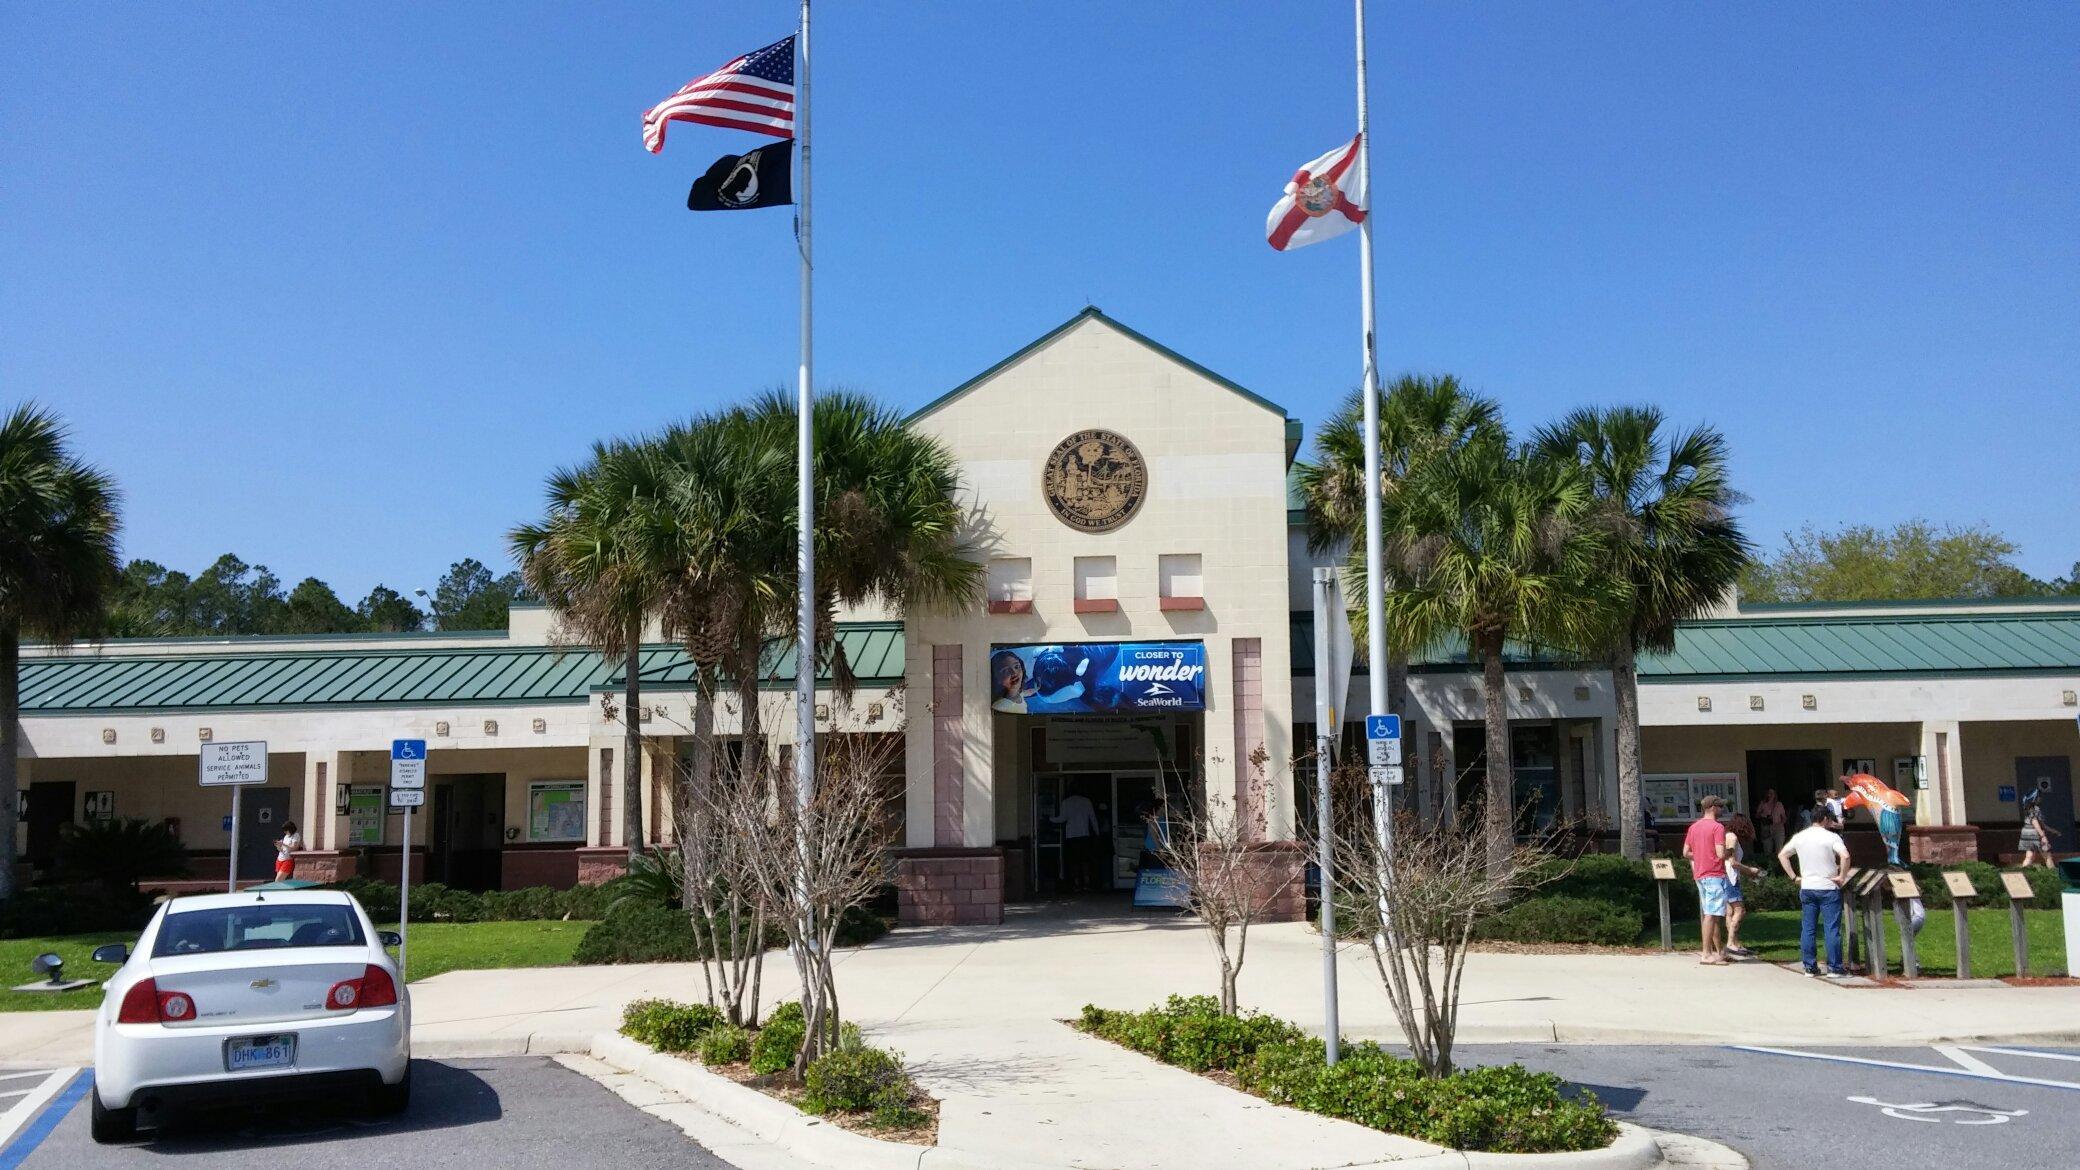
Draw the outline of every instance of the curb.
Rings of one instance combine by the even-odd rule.
[[[413,1041],[411,1047],[412,1057],[435,1060],[504,1058],[534,1055],[584,1054],[592,1051],[594,1036],[583,1033],[534,1033],[525,1036],[462,1038],[441,1038]]]
[[[820,1120],[768,1095],[708,1071],[696,1062],[661,1053],[615,1032],[602,1032],[590,1038],[589,1055],[607,1065],[645,1079],[785,1152],[820,1165],[849,1170],[1071,1170],[1067,1168],[872,1138]],[[1437,1153],[1346,1168],[1360,1170],[1648,1170],[1678,1165],[1723,1170],[1746,1170],[1748,1160],[1728,1148],[1688,1135],[1665,1135],[1670,1145],[1683,1150],[1681,1163],[1670,1160],[1658,1132],[1619,1121],[1620,1138],[1601,1150],[1564,1153],[1512,1154],[1442,1150]]]

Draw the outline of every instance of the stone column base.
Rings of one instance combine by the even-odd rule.
[[[1979,829],[1970,825],[1914,825],[1906,827],[1907,857],[1917,863],[1953,864],[1979,860]]]
[[[897,850],[896,873],[900,925],[995,925],[1003,921],[1004,885],[1004,854],[999,847],[978,848],[932,848]]]
[[[627,873],[628,851],[623,847],[586,847],[577,850],[577,882],[581,885],[599,885]]]
[[[301,851],[294,855],[296,879],[324,884],[337,883],[356,876],[358,865],[358,854],[352,851],[336,850]]]
[[[1283,922],[1304,920],[1306,916],[1305,869],[1307,858],[1304,845],[1293,841],[1251,843],[1243,847],[1247,857],[1243,872],[1245,879],[1253,881],[1258,887],[1257,896],[1265,900],[1256,922]]]

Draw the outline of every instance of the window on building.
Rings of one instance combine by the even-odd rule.
[[[1201,553],[1161,554],[1159,558],[1159,580],[1161,600],[1165,609],[1189,609],[1202,608],[1204,603],[1204,585]]]
[[[1075,608],[1077,612],[1110,612],[1119,609],[1117,558],[1112,556],[1092,556],[1074,558],[1075,596]]]
[[[586,784],[582,781],[531,782],[528,792],[528,840],[532,842],[551,842],[584,841],[586,837]]]
[[[987,601],[991,612],[1017,612],[1030,609],[1033,597],[1032,562],[1030,558],[991,558],[987,568]]]

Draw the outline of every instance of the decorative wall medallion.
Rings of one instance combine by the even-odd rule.
[[[1136,447],[1122,435],[1102,428],[1077,431],[1061,441],[1048,456],[1043,473],[1043,490],[1050,508],[1060,520],[1079,531],[1106,533],[1126,524],[1136,514],[1148,491],[1147,464]]]

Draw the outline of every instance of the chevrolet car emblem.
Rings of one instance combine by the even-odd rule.
[[[251,988],[257,990],[267,990],[276,986],[276,982],[271,979],[264,978],[255,980],[250,983]]]

